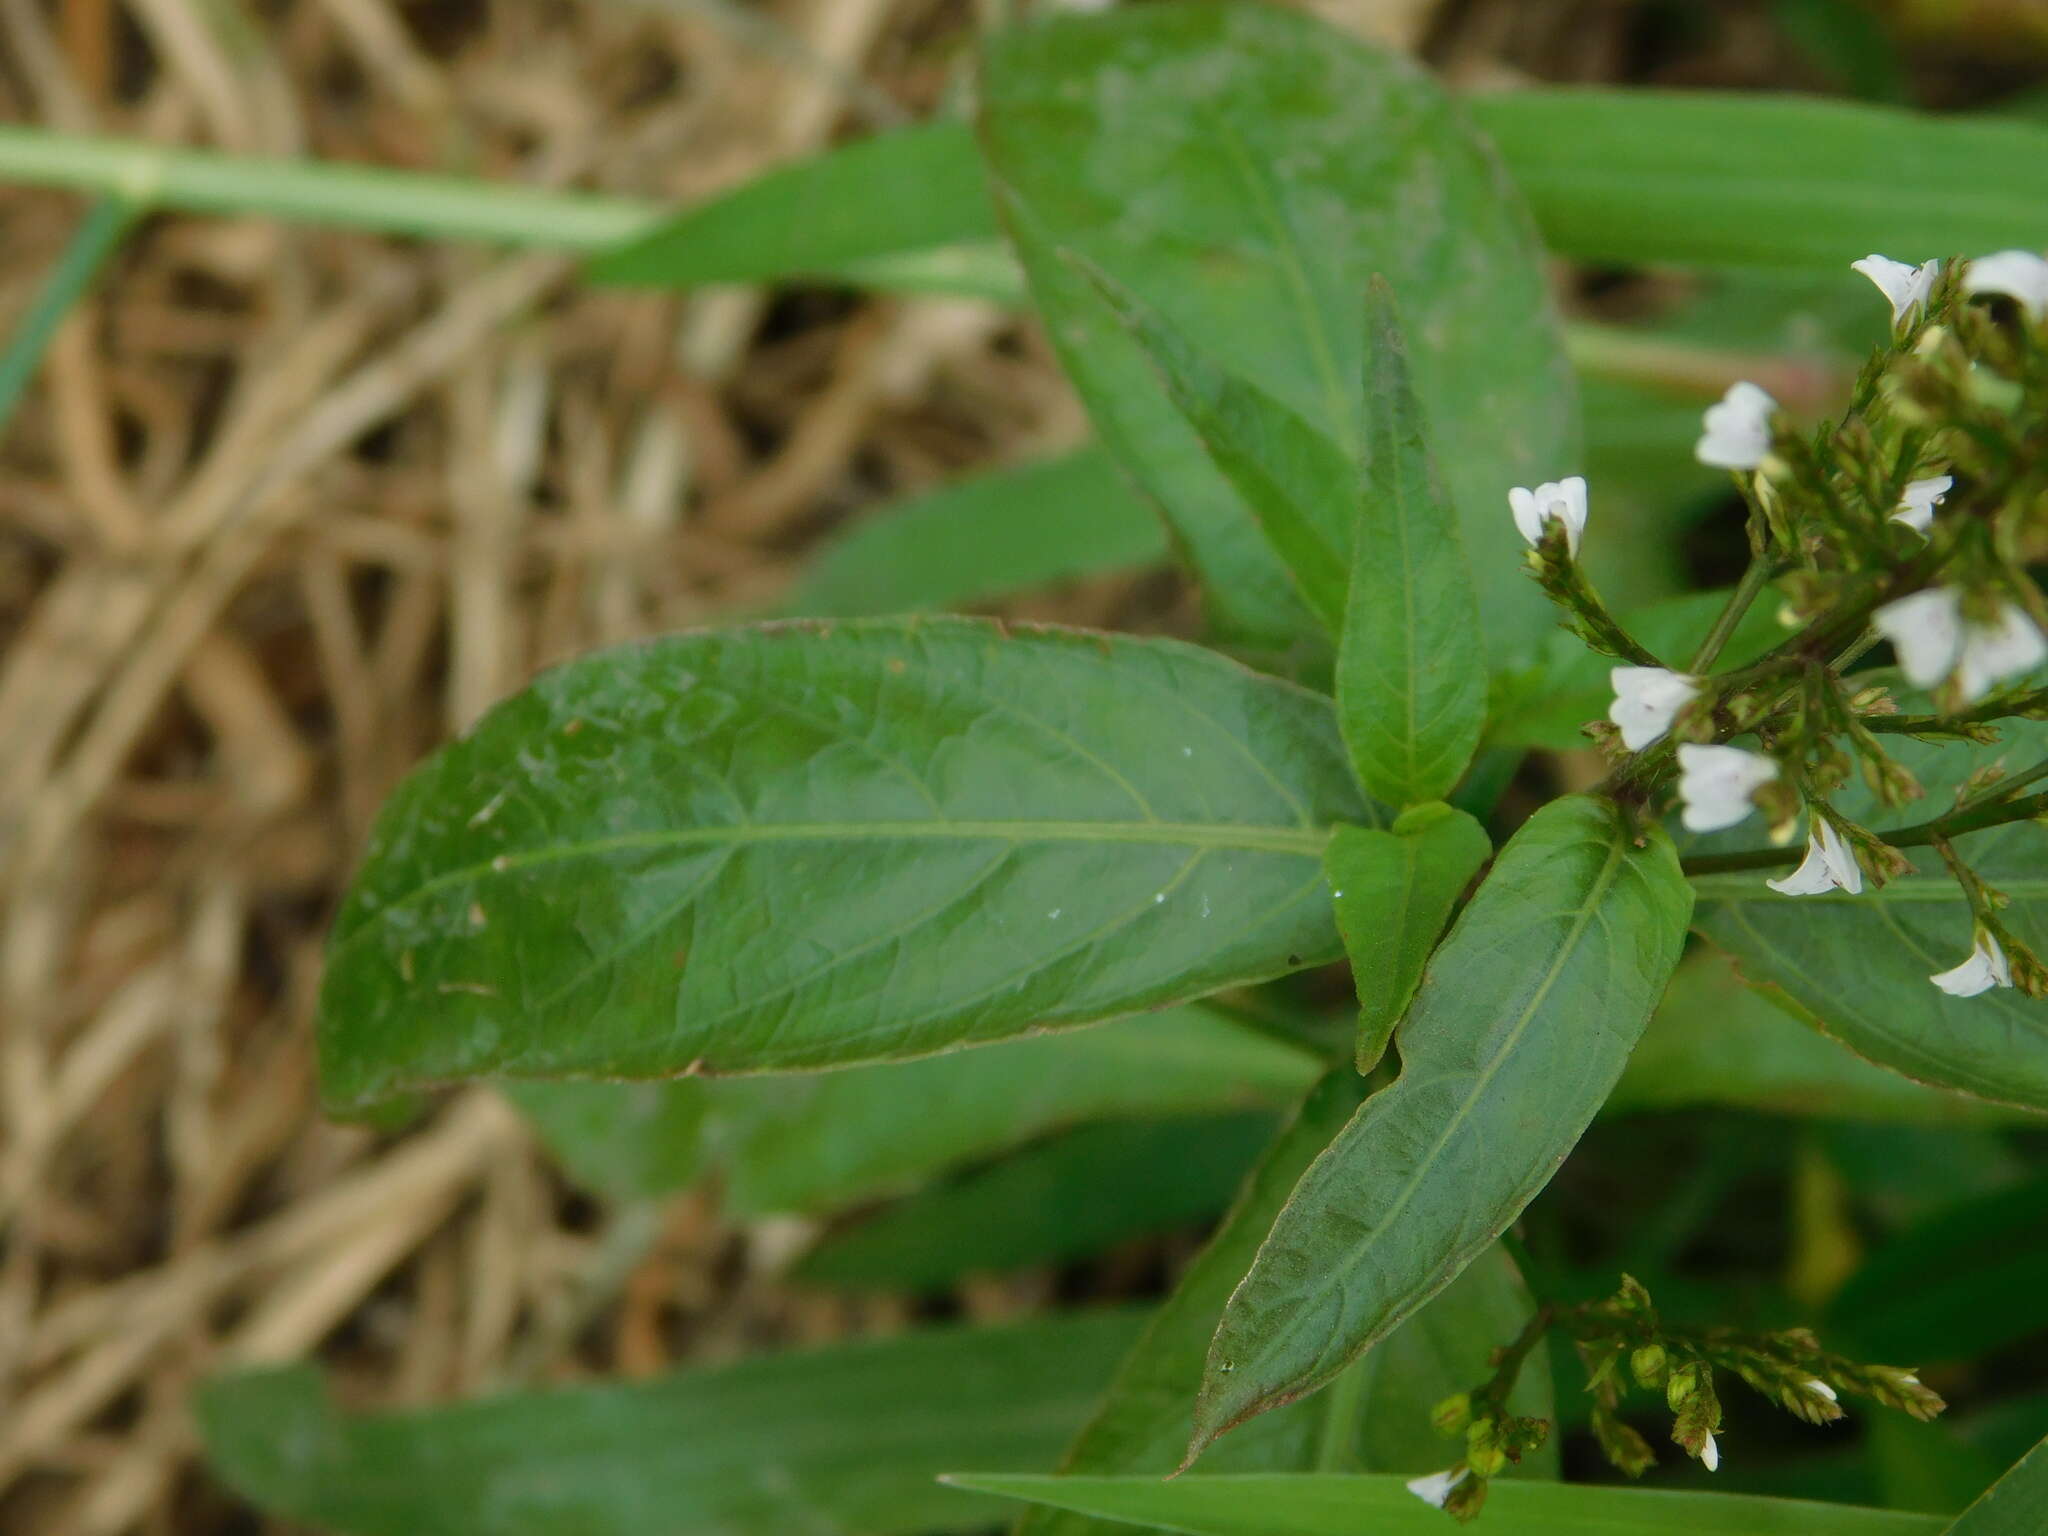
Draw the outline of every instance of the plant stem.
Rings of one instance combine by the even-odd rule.
[[[1513,1341],[1502,1349],[1494,1374],[1475,1396],[1486,1401],[1496,1408],[1504,1408],[1527,1359],[1557,1317],[1557,1308],[1547,1303],[1539,1306]]]
[[[0,358],[0,433],[4,431],[18,402],[65,314],[79,301],[106,260],[115,251],[134,214],[133,205],[119,197],[105,197],[94,204],[30,304]]]
[[[2009,776],[1990,785],[1983,792],[1958,804],[1957,811],[1972,811],[1984,806],[2009,801],[2019,789],[2048,776],[2048,759],[2021,773]]]
[[[1880,833],[1885,842],[1895,847],[1937,846],[1943,840],[1974,831],[2048,815],[2048,792],[2014,800],[2003,800],[1960,809],[1894,832]],[[1691,857],[1682,862],[1683,872],[1689,876],[1754,870],[1793,864],[1804,856],[1803,845]]]
[[[1961,734],[1958,728],[2024,714],[2036,709],[2048,707],[2048,689],[2036,689],[2017,696],[1991,702],[1951,715],[1877,715],[1859,716],[1862,726],[1874,733],[1923,734]]]
[[[1749,608],[1773,574],[1771,563],[1762,555],[1753,555],[1740,580],[1695,654],[1688,669],[1695,676],[1706,675]]]

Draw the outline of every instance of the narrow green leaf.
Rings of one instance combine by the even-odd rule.
[[[1442,1514],[1411,1494],[1399,1476],[1186,1476],[1178,1479],[957,1474],[946,1479],[955,1486],[1073,1510],[1099,1519],[1190,1536],[1442,1536],[1453,1527]],[[1939,1517],[1792,1500],[1507,1480],[1491,1488],[1481,1528],[1509,1536],[1842,1536],[1931,1536],[1942,1528]]]
[[[1093,444],[1069,455],[980,474],[864,517],[821,547],[784,607],[792,614],[817,617],[878,616],[940,610],[1000,598],[1029,588],[1163,562],[1170,553],[1157,513],[1132,492],[1108,452]]]
[[[1383,1470],[1419,1473],[1437,1465],[1446,1448],[1426,1419],[1435,1402],[1484,1378],[1489,1350],[1521,1328],[1534,1305],[1507,1254],[1496,1247],[1322,1395],[1267,1415],[1215,1449],[1213,1465],[1232,1471]],[[1366,1087],[1358,1075],[1342,1069],[1326,1076],[1267,1150],[1210,1243],[1189,1267],[1121,1366],[1099,1409],[1067,1451],[1061,1470],[1071,1473],[1170,1473],[1187,1440],[1214,1323],[1302,1174],[1355,1112]],[[1111,1536],[1092,1520],[1041,1508],[1023,1517],[1016,1536]],[[1547,1364],[1533,1360],[1511,1399],[1517,1413],[1548,1418],[1554,1413]],[[1555,1475],[1553,1453],[1527,1458],[1524,1475]]]
[[[676,636],[596,654],[546,674],[413,774],[387,804],[334,932],[320,1009],[323,1088],[335,1107],[361,1106],[410,1087],[477,1075],[643,1077],[794,1069],[897,1058],[1142,1010],[1327,961],[1340,952],[1319,867],[1331,823],[1373,818],[1349,779],[1326,700],[1181,643],[940,620],[780,625]]]
[[[1770,869],[1697,878],[1699,932],[1735,958],[1746,980],[1767,987],[1808,1020],[1858,1053],[1918,1081],[1943,1085],[1999,1104],[2048,1110],[2048,1003],[2002,987],[1973,998],[1950,998],[1927,979],[1963,960],[1973,941],[1969,906],[1937,857],[1915,849],[1914,872],[1856,895],[1785,897],[1767,888]],[[1886,737],[1886,748],[1919,777],[1927,796],[1901,812],[1881,809],[1858,780],[1837,794],[1834,803],[1849,817],[1879,830],[1919,820],[1946,803],[1971,773],[1998,759],[2017,772],[2048,756],[2048,723],[2010,719],[2000,724],[2001,740],[1992,746]],[[1955,848],[1988,882],[2013,898],[2000,917],[2027,943],[2048,954],[2048,827],[2025,821],[1957,838]],[[1756,844],[1756,832],[1739,830],[1694,844],[1702,852]]]
[[[1401,1077],[1368,1100],[1299,1184],[1224,1314],[1211,1347],[1189,1458],[1235,1424],[1315,1390],[1412,1313],[1500,1234],[1553,1175],[1609,1093],[1677,961],[1692,900],[1668,838],[1654,832],[1642,848],[1606,802],[1575,795],[1550,803],[1516,833],[1434,957],[1406,1018]]]
[[[1144,7],[1015,27],[990,43],[983,76],[982,140],[1003,214],[1053,339],[1104,440],[1172,521],[1224,627],[1281,644],[1316,639],[1310,617],[1232,486],[1214,467],[1100,294],[1069,266],[1069,255],[1103,271],[1192,342],[1341,446],[1354,439],[1365,346],[1357,297],[1374,272],[1390,280],[1419,339],[1414,387],[1442,439],[1436,444],[1475,554],[1487,637],[1496,654],[1521,647],[1548,621],[1539,595],[1504,551],[1504,490],[1565,472],[1575,458],[1575,406],[1531,224],[1514,188],[1435,82],[1410,62],[1280,6],[1202,3]]]
[[[1221,369],[1164,319],[1101,274],[1090,274],[1158,371],[1174,403],[1195,430],[1213,463],[1231,483],[1291,576],[1303,600],[1327,633],[1337,635],[1342,628],[1351,562],[1351,510],[1357,498],[1358,477],[1350,454],[1260,387]]]
[[[2048,1440],[2033,1449],[1947,1527],[1947,1536],[2039,1536],[2044,1510],[2048,1510]]]
[[[25,310],[0,353],[0,433],[4,433],[21,396],[33,376],[61,320],[84,295],[96,274],[117,248],[135,216],[135,206],[124,197],[107,196],[94,204]]]
[[[1325,853],[1325,867],[1340,931],[1344,937],[1360,1005],[1356,1060],[1358,1072],[1367,1073],[1378,1064],[1423,975],[1424,966],[1447,925],[1457,900],[1493,850],[1483,826],[1465,813],[1438,802],[1404,811],[1389,830],[1340,827]]]
[[[1364,476],[1349,544],[1349,584],[1336,675],[1339,724],[1362,782],[1374,798],[1402,807],[1439,800],[1457,785],[1477,748],[1486,712],[1486,677],[1478,605],[1453,509],[1440,484],[1421,407],[1411,385],[1405,340],[1391,288],[1377,277],[1368,289],[1369,361],[1364,413]]]
[[[828,1285],[918,1291],[948,1286],[968,1275],[1079,1259],[1143,1234],[1172,1230],[1220,1213],[1273,1133],[1274,1116],[1253,1112],[1091,1125],[1053,1136],[984,1169],[916,1194],[826,1238],[795,1267],[795,1279]]]
[[[708,1163],[722,1170],[728,1206],[739,1213],[831,1211],[863,1199],[898,1193],[946,1169],[997,1153],[1061,1127],[1102,1118],[1290,1105],[1316,1077],[1317,1061],[1308,1051],[1246,1027],[1200,1004],[1114,1021],[1094,1029],[1033,1036],[912,1060],[810,1073],[638,1083],[536,1082],[505,1085],[575,1175],[609,1193],[654,1195],[686,1187]],[[905,1102],[923,1106],[916,1116],[901,1113]]]
[[[1130,1339],[1139,1319],[1113,1311],[990,1329],[943,1329],[750,1360],[639,1383],[509,1394],[442,1408],[345,1417],[333,1409],[317,1372],[304,1366],[232,1376],[207,1384],[196,1405],[211,1465],[226,1483],[263,1510],[343,1536],[784,1536],[797,1531],[855,1531],[886,1536],[985,1526],[998,1512],[986,1501],[964,1502],[933,1479],[969,1458],[1022,1469],[1049,1463]]]
[[[2039,167],[2048,157],[2048,132],[2036,125],[1982,118],[1944,117],[1783,93],[1751,94],[1571,87],[1473,97],[1470,112],[1498,146],[1553,249],[1581,259],[1654,264],[1845,267],[1847,260],[1876,249],[1910,261],[2040,243]]]
[[[994,238],[983,174],[964,126],[944,119],[875,136],[773,169],[718,198],[669,219],[591,261],[585,272],[596,283],[680,287],[837,274],[853,263],[950,244]]]

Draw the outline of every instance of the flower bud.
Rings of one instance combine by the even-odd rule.
[[[1667,1353],[1661,1345],[1653,1343],[1636,1348],[1631,1357],[1631,1368],[1637,1382],[1644,1388],[1653,1390],[1665,1384],[1668,1367]]]
[[[1440,1433],[1447,1435],[1456,1435],[1462,1433],[1472,1421],[1472,1405],[1469,1393],[1458,1393],[1443,1400],[1432,1410],[1431,1421]]]

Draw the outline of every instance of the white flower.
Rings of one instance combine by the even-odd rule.
[[[1441,1509],[1451,1493],[1469,1474],[1468,1468],[1460,1468],[1442,1471],[1408,1480],[1405,1485],[1412,1494],[1434,1507]]]
[[[1850,894],[1859,894],[1862,887],[1862,873],[1853,853],[1830,822],[1817,814],[1812,817],[1806,855],[1799,867],[1790,876],[1765,882],[1770,888],[1784,895],[1810,895],[1821,894],[1838,887]]]
[[[1833,1403],[1838,1401],[1838,1394],[1832,1386],[1816,1378],[1810,1378],[1805,1384],[1805,1389],[1809,1392],[1822,1397],[1829,1402]]]
[[[1703,413],[1704,433],[1696,447],[1696,456],[1702,464],[1734,470],[1755,469],[1768,453],[1772,440],[1770,417],[1777,407],[1772,397],[1754,383],[1738,382],[1729,388],[1721,401]]]
[[[1927,300],[1939,275],[1941,264],[1938,260],[1930,260],[1917,267],[1875,253],[1851,264],[1852,269],[1869,278],[1891,304],[1895,326],[1902,322],[1910,311]]]
[[[1950,970],[1931,976],[1930,980],[1944,992],[1957,997],[1975,996],[1995,986],[2008,987],[2013,985],[2009,962],[1998,940],[1988,932],[1978,930],[1972,952],[1966,960]]]
[[[1972,295],[1988,293],[2010,297],[2018,303],[2030,320],[2038,319],[2048,308],[2048,260],[2035,253],[2022,250],[2008,250],[1970,261],[1963,276],[1963,289]]]
[[[1889,520],[1905,525],[1925,537],[1930,531],[1935,510],[1955,483],[1951,474],[1913,480],[1905,486],[1899,506],[1890,514]]]
[[[1507,496],[1516,527],[1532,548],[1540,545],[1545,523],[1553,520],[1561,523],[1566,532],[1569,554],[1576,556],[1588,513],[1587,486],[1584,477],[1570,476],[1558,482],[1540,484],[1533,491],[1520,487],[1511,488]]]
[[[1701,1464],[1710,1472],[1717,1470],[1720,1462],[1718,1446],[1713,1434],[1709,1431],[1705,1434],[1699,1457]]]
[[[1736,826],[1752,812],[1752,793],[1777,777],[1777,768],[1770,758],[1735,747],[1684,743],[1676,748],[1680,771],[1678,790],[1682,805],[1681,822],[1687,830],[1704,833]]]
[[[1952,671],[1960,655],[1962,641],[1961,594],[1954,588],[1935,588],[1918,592],[1880,607],[1872,614],[1872,626],[1895,646],[1900,666],[1910,683],[1921,688],[1934,687]]]
[[[1615,694],[1607,717],[1619,727],[1623,745],[1631,751],[1639,751],[1667,733],[1679,710],[1699,694],[1698,679],[1660,667],[1622,666],[1611,669],[1610,678]]]
[[[2013,602],[2002,603],[1998,621],[1992,625],[1966,624],[1958,671],[1959,689],[1964,702],[1973,702],[1986,694],[2002,679],[2031,671],[2048,658],[2048,641],[2034,621]]]

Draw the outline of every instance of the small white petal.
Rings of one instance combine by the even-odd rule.
[[[1713,1434],[1709,1431],[1704,1438],[1699,1458],[1703,1466],[1710,1472],[1717,1470],[1720,1463],[1720,1457],[1717,1443]]]
[[[1740,470],[1755,469],[1769,452],[1772,440],[1770,419],[1777,406],[1771,396],[1751,382],[1738,382],[1729,388],[1721,401],[1703,413],[1704,432],[1696,447],[1696,458],[1709,466]]]
[[[2010,297],[2019,304],[2031,321],[2048,311],[2048,260],[2035,253],[2022,250],[2007,250],[1970,261],[1965,271],[1962,285],[1965,292],[1973,295],[1990,293]]]
[[[1713,832],[1737,825],[1753,811],[1752,793],[1777,777],[1777,765],[1768,757],[1734,747],[1683,743],[1676,749],[1680,770],[1678,790],[1682,806],[1681,820],[1686,829],[1696,832]]]
[[[1935,509],[1953,486],[1953,478],[1950,474],[1910,481],[1904,489],[1899,506],[1890,514],[1890,520],[1911,528],[1925,537],[1930,532]]]
[[[1812,821],[1805,859],[1790,876],[1765,882],[1770,888],[1786,895],[1815,895],[1839,888],[1851,894],[1859,894],[1862,888],[1862,872],[1852,852],[1836,830],[1824,817],[1815,816]]]
[[[1956,967],[1930,977],[1931,981],[1944,992],[1957,997],[1971,997],[1995,987],[2010,987],[2012,983],[2009,961],[1997,939],[1988,933],[1979,932],[1970,957]]]
[[[1954,669],[1962,647],[1961,596],[1955,588],[1933,588],[1909,595],[1878,608],[1872,615],[1872,626],[1895,646],[1902,669],[1910,683],[1923,688],[1937,685]]]
[[[1615,695],[1607,717],[1619,728],[1624,747],[1638,752],[1665,734],[1680,710],[1699,694],[1698,679],[1660,667],[1622,666],[1611,669],[1610,679]]]
[[[1831,1403],[1838,1401],[1838,1394],[1833,1387],[1817,1378],[1807,1380],[1805,1386],[1807,1391],[1824,1398]]]
[[[2029,672],[2048,658],[2048,641],[2034,622],[2018,605],[2008,602],[2002,605],[1999,620],[1991,625],[1966,624],[1958,669],[1961,694],[1965,702],[1974,702],[2005,678]]]
[[[1510,507],[1517,529],[1532,547],[1539,546],[1546,522],[1557,521],[1565,528],[1569,553],[1576,556],[1588,513],[1587,484],[1582,476],[1570,476],[1561,481],[1544,483],[1531,490],[1520,487],[1511,488],[1508,493]]]
[[[1469,1474],[1468,1469],[1459,1468],[1434,1473],[1408,1480],[1405,1485],[1412,1495],[1441,1510],[1451,1493]]]
[[[1891,306],[1895,325],[1902,321],[1909,312],[1929,298],[1940,271],[1940,261],[1930,260],[1917,267],[1879,255],[1873,254],[1851,264],[1852,269],[1869,278],[1879,289]]]

